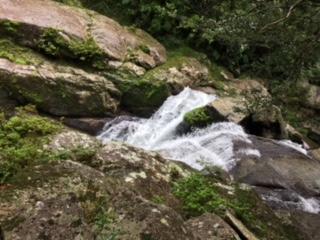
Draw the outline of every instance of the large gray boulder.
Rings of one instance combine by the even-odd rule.
[[[99,67],[108,66],[108,61],[117,61],[121,63],[127,62],[131,62],[148,69],[152,68],[166,61],[166,52],[164,47],[149,35],[141,30],[130,28],[126,28],[109,18],[88,10],[67,6],[53,1],[45,0],[0,0],[0,33],[7,35],[12,36],[22,44],[38,49],[50,55],[76,59],[82,61],[88,61],[94,65],[98,64],[94,61],[99,59]]]

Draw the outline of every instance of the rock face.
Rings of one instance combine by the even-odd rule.
[[[221,97],[215,101],[209,106],[212,107],[212,111],[216,113],[217,117],[217,119],[224,119],[224,121],[231,121],[237,123],[241,123],[239,122],[243,121],[246,116],[246,114],[237,110],[237,108],[239,108],[244,105],[245,100],[238,97],[234,98],[235,97]]]
[[[45,0],[14,0],[9,2],[5,0],[0,0],[0,26],[1,31],[9,35],[15,35],[20,43],[34,48],[38,48],[48,54],[74,58],[85,61],[92,57],[99,56],[107,67],[109,59],[121,62],[131,62],[148,69],[152,68],[166,61],[166,52],[163,46],[146,33],[140,30],[130,29],[123,27],[111,19],[93,12],[64,5],[53,1]],[[31,10],[26,12],[25,9]]]
[[[25,101],[34,104],[41,109],[51,114],[59,116],[63,115],[68,116],[103,116],[107,113],[115,113],[119,104],[120,93],[111,82],[100,76],[87,73],[82,70],[76,68],[72,68],[51,64],[48,62],[39,66],[25,65],[16,64],[6,59],[0,59],[0,83],[7,90],[17,99],[23,102]]]

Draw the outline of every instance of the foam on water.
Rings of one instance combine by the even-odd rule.
[[[180,94],[168,98],[159,110],[149,119],[140,119],[136,118],[124,120],[119,119],[115,119],[107,124],[99,138],[105,143],[111,140],[121,141],[145,149],[158,151],[168,158],[182,161],[197,169],[201,169],[207,165],[216,165],[228,170],[235,164],[233,148],[233,142],[237,140],[250,143],[250,141],[241,126],[230,122],[226,122],[213,124],[204,129],[200,129],[183,136],[177,136],[177,127],[182,123],[184,115],[188,112],[194,109],[208,104],[216,99],[216,96],[186,88]],[[243,150],[242,154],[258,156],[260,155],[259,151],[255,149],[248,149],[247,151]]]

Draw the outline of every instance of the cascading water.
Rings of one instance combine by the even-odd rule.
[[[185,88],[180,94],[168,98],[161,107],[150,119],[146,119],[134,117],[122,116],[116,118],[106,124],[102,132],[98,137],[104,143],[111,141],[120,141],[141,148],[160,152],[164,157],[182,161],[194,168],[201,169],[206,166],[218,166],[230,171],[237,161],[237,156],[249,156],[257,158],[261,156],[259,150],[255,149],[249,137],[239,125],[229,122],[214,123],[206,128],[195,130],[185,135],[178,134],[178,127],[183,121],[184,115],[188,112],[196,108],[204,106],[215,100],[216,96],[206,94],[202,92]],[[306,199],[296,193],[296,202],[283,202],[279,196],[273,196],[276,192],[271,193],[262,197],[268,201],[281,202],[285,205],[294,205],[295,208],[314,213],[320,212],[320,204],[314,199]],[[289,141],[280,141],[279,143],[283,145],[305,154],[307,151],[300,146]],[[234,142],[241,142],[244,147],[234,151]]]
[[[177,127],[182,123],[184,115],[188,112],[194,109],[208,104],[216,99],[216,96],[206,94],[202,92],[186,88],[180,94],[168,98],[159,110],[149,119],[134,118],[120,119],[124,117],[117,118],[110,122],[104,127],[104,131],[99,137],[103,142],[107,142],[111,140],[121,141],[142,148],[161,152],[165,157],[182,161],[197,169],[200,169],[208,165],[214,165],[219,166],[225,169],[229,169],[234,165],[235,161],[233,149],[233,142],[237,140],[250,143],[250,141],[240,125],[228,122],[214,124],[204,129],[196,130],[186,135],[180,136],[177,135]],[[259,155],[258,151],[254,149],[245,149],[242,154],[253,155]]]

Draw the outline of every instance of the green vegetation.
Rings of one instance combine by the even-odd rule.
[[[202,108],[198,108],[191,111],[184,115],[184,122],[188,124],[189,126],[194,127],[205,127],[215,121],[208,111],[207,107],[200,107]]]
[[[13,21],[5,20],[1,20],[0,23],[0,29],[6,33],[4,34],[13,35],[19,34],[18,33],[21,26],[20,23],[18,23]]]
[[[96,153],[96,149],[81,147],[77,147],[79,148],[70,149],[62,151],[59,152],[53,155],[53,158],[60,160],[67,160],[67,159],[81,162],[86,163],[87,163],[94,157]]]
[[[28,166],[36,164],[44,161],[48,161],[49,157],[49,153],[42,146],[47,142],[48,136],[58,131],[61,127],[60,125],[43,117],[35,116],[25,113],[20,113],[16,116],[12,117],[7,121],[2,113],[0,125],[0,183],[6,182],[11,177],[21,170]]]
[[[177,0],[162,1],[158,0],[128,0],[116,2],[109,0],[81,0],[83,6],[116,18],[124,23],[133,24],[146,30],[154,35],[167,40],[169,35],[177,38],[188,39],[189,44],[209,54],[211,59],[223,64],[235,73],[240,73],[249,71],[262,76],[287,80],[297,79],[304,69],[314,65],[320,50],[317,40],[319,36],[319,12],[320,5],[315,1],[296,1],[292,0],[280,1],[238,1],[230,0],[226,1],[188,0],[183,1]]]
[[[165,198],[161,196],[157,195],[156,195],[150,200],[153,202],[157,204],[165,204]]]
[[[0,39],[0,58],[4,58],[8,60],[17,64],[27,65],[32,64],[36,65],[40,64],[43,60],[43,58],[38,54],[32,51],[31,49],[19,46],[15,44],[12,40],[8,39]]]
[[[60,32],[54,29],[49,28],[49,29],[44,30],[38,42],[37,46],[39,50],[50,56],[57,57],[57,58],[65,56],[78,60],[92,64],[92,66],[97,67],[97,66],[101,67],[102,65],[100,64],[104,56],[103,50],[101,50],[93,39],[94,38],[88,37],[85,41],[77,39],[66,40]]]
[[[233,212],[243,223],[261,239],[276,240],[284,239],[289,240],[298,239],[298,237],[292,229],[280,221],[267,206],[265,206],[254,192],[250,190],[244,190],[235,185],[233,194],[228,193],[225,189],[219,187],[217,184],[220,181],[212,177],[208,177],[198,174],[192,174],[189,177],[182,179],[175,183],[173,190],[174,195],[182,201],[184,213],[188,217],[199,216],[204,213],[209,212],[217,214],[223,218],[225,214],[226,210]]]

